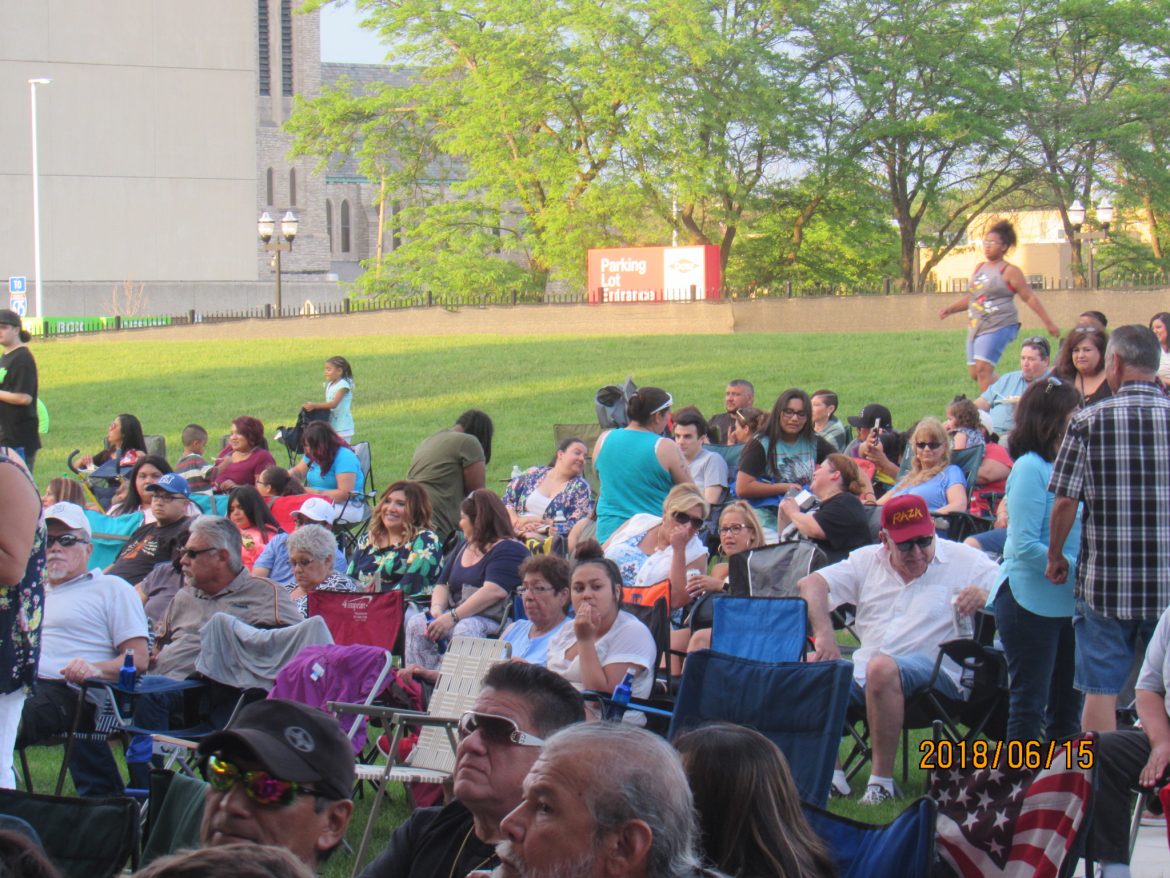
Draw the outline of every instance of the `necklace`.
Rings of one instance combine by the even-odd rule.
[[[458,866],[465,849],[474,831],[474,822],[464,837],[457,853],[452,863],[449,873],[448,878],[455,878]],[[465,875],[471,872],[479,870],[493,860],[495,856],[494,852],[470,869],[463,873]]]

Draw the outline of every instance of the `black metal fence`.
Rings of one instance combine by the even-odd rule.
[[[634,294],[599,291],[591,298],[587,291],[576,291],[531,293],[509,290],[467,295],[424,293],[414,295],[353,298],[323,303],[308,303],[276,309],[270,304],[255,308],[208,312],[193,309],[183,314],[165,316],[51,317],[26,323],[35,336],[57,337],[123,330],[222,323],[256,319],[296,319],[398,310],[431,308],[508,307],[520,305],[569,305],[596,302],[612,305],[653,302],[672,304],[705,303],[719,304],[760,300],[889,296],[901,295],[898,282],[890,277],[873,284],[847,288],[826,284],[802,284],[789,282],[769,287],[720,289],[718,299],[708,299],[696,288],[660,291],[644,291]],[[1098,289],[1119,293],[1170,287],[1170,279],[1159,274],[1098,277]],[[1037,290],[1062,290],[1085,289],[1073,285],[1069,279],[1029,277],[1029,283]],[[965,285],[951,283],[940,289],[933,284],[923,292],[944,295],[963,292]]]

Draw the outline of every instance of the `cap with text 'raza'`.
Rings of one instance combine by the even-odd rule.
[[[911,539],[925,536],[930,537],[935,535],[935,526],[924,499],[918,496],[908,494],[895,497],[882,507],[881,526],[894,542],[902,542]]]

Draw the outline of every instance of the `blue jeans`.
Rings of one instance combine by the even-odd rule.
[[[1011,591],[1010,582],[1005,581],[996,595],[994,607],[997,628],[1005,650],[1009,673],[1010,686],[1007,736],[1008,740],[1063,740],[1079,734],[1082,697],[1073,687],[1075,664],[1075,638],[1070,617],[1048,617],[1035,614],[1020,606]]]

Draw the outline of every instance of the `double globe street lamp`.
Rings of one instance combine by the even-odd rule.
[[[1073,238],[1077,241],[1089,242],[1088,289],[1098,288],[1094,265],[1096,242],[1110,238],[1110,225],[1114,218],[1114,209],[1107,196],[1102,196],[1095,209],[1095,219],[1101,230],[1099,231],[1090,230],[1082,232],[1082,227],[1085,222],[1087,211],[1078,199],[1074,200],[1068,210],[1068,219],[1074,230]]]
[[[281,252],[292,250],[292,244],[298,229],[298,218],[291,211],[287,211],[280,221],[280,235],[283,241],[272,241],[276,228],[276,223],[267,211],[264,211],[259,218],[257,226],[259,236],[264,245],[264,251],[274,253],[273,263],[275,270],[275,309],[278,317],[282,309],[281,268]]]

